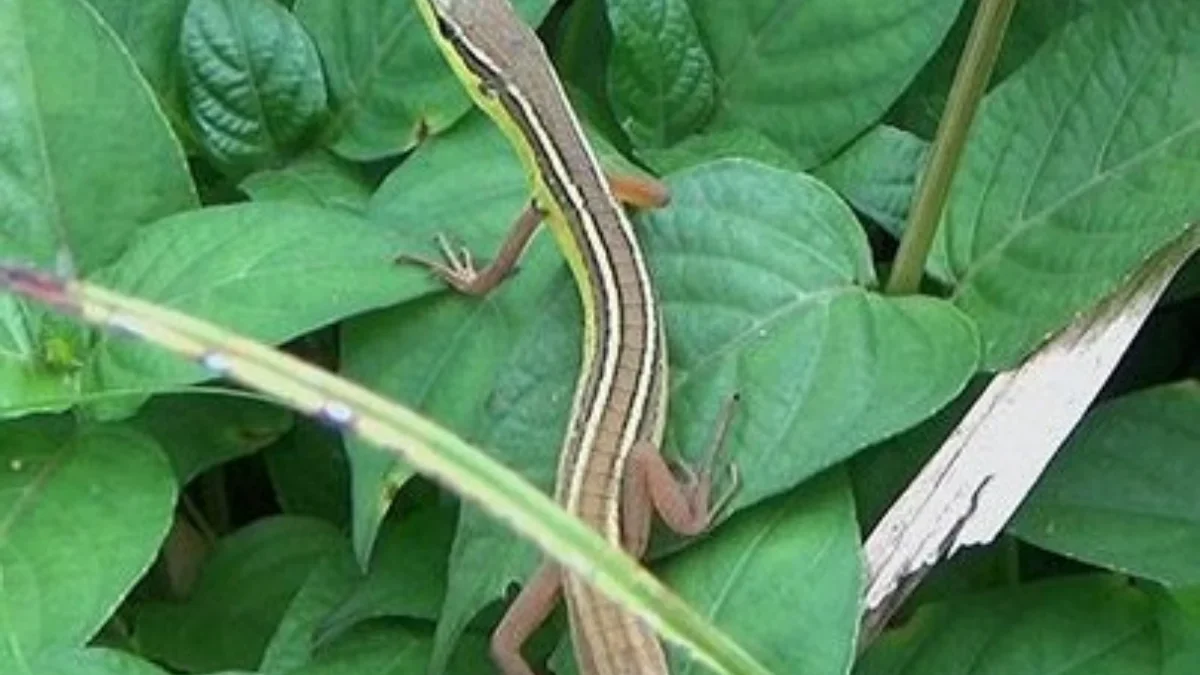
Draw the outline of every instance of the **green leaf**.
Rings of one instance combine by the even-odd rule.
[[[690,169],[720,159],[744,158],[785,169],[799,170],[799,166],[792,156],[758,131],[744,127],[692,136],[671,147],[659,149],[650,148],[639,151],[639,156],[660,172],[667,174]]]
[[[343,445],[345,439],[336,431],[313,419],[299,418],[290,433],[267,449],[263,454],[276,500],[285,513],[316,517],[341,527],[350,523],[350,486],[349,469]]]
[[[920,424],[884,441],[853,457],[849,465],[856,498],[856,509],[863,532],[870,532],[886,511],[958,425],[984,389],[987,379],[978,377],[971,381],[961,394],[934,415],[923,420]]]
[[[318,151],[306,155],[279,169],[266,169],[253,174],[242,181],[240,187],[256,201],[286,201],[330,208],[342,209],[354,213],[364,213],[372,190],[362,175],[351,165],[324,151]]]
[[[977,362],[976,334],[968,321],[946,303],[930,298],[886,298],[867,290],[874,279],[864,235],[849,210],[826,186],[807,176],[744,162],[722,162],[672,179],[673,207],[647,215],[641,228],[664,307],[672,369],[671,407],[683,415],[672,415],[668,428],[680,448],[703,449],[712,433],[711,423],[729,393],[741,391],[742,401],[731,431],[731,452],[743,469],[746,483],[736,502],[745,505],[790,487],[876,441],[905,429],[933,413],[962,389]]]
[[[1200,4],[1186,0],[1125,0],[1109,3],[1073,22],[1012,77],[986,98],[956,178],[937,244],[941,257],[933,263],[957,282],[954,301],[978,322],[984,341],[986,367],[1008,367],[1074,316],[1112,291],[1151,254],[1180,235],[1189,221],[1200,217],[1200,136],[1200,49],[1194,37],[1200,25]]]
[[[861,137],[833,160],[818,169],[816,175],[836,190],[856,209],[873,220],[895,237],[900,238],[919,175],[924,165],[928,144],[916,136],[889,126],[881,125]]]
[[[222,540],[205,565],[188,601],[180,604],[150,603],[139,608],[135,624],[135,638],[146,654],[172,667],[198,672],[228,668],[253,669],[257,667],[271,636],[292,599],[313,569],[321,560],[345,544],[345,540],[331,525],[311,519],[280,516],[258,521]]]
[[[936,50],[952,24],[963,0],[902,0],[882,3],[874,0],[813,0],[798,3],[775,0],[746,0],[734,4],[725,0],[691,0],[690,5],[721,83],[716,111],[709,130],[722,131],[743,127],[752,128],[795,157],[801,167],[815,167],[880,118]]]
[[[64,649],[50,650],[38,656],[32,668],[19,672],[23,675],[168,675],[166,671],[151,663],[128,653],[104,648],[90,648],[86,649]]]
[[[311,664],[293,671],[289,671],[289,675],[362,675],[368,673],[372,675],[426,675],[431,642],[427,633],[402,625],[373,623],[365,626],[321,652]],[[457,654],[451,666],[451,673],[487,673],[494,671],[494,664],[487,658],[485,640],[475,639]]]
[[[60,252],[70,253],[77,270],[87,272],[116,258],[136,230],[161,217],[194,206],[195,198],[183,155],[144,81],[112,32],[83,0],[9,0],[0,7],[0,99],[7,102],[0,111],[0,128],[5,129],[0,148],[0,244],[6,257],[19,257],[44,266],[57,262]],[[78,104],[84,96],[89,104]]]
[[[260,166],[286,152],[328,109],[323,71],[315,45],[294,16],[274,0],[191,0],[184,18],[180,42],[189,113],[201,143],[219,162],[234,167]]]
[[[671,177],[672,206],[645,216],[639,226],[664,309],[673,376],[666,453],[697,457],[709,444],[719,411],[733,392],[742,393],[727,443],[744,479],[733,506],[746,506],[789,489],[858,451],[927,417],[957,394],[975,368],[978,344],[972,325],[946,302],[928,298],[887,299],[866,289],[874,278],[864,235],[847,208],[822,183],[806,176],[741,161],[725,161]],[[513,350],[489,400],[490,425],[482,443],[539,487],[550,487],[579,363],[581,324],[577,298],[565,285],[536,304],[541,314]],[[451,560],[450,588],[438,639],[449,642],[479,607],[495,599],[512,579],[523,579],[537,558],[530,548],[514,546],[510,538],[474,509],[465,509]]]
[[[185,126],[182,78],[180,70],[179,36],[184,14],[190,0],[157,0],[153,2],[132,2],[128,0],[88,0],[118,36],[136,63],[142,75],[154,89],[164,110],[180,130]]]
[[[129,423],[157,440],[169,458],[181,485],[185,485],[202,472],[227,461],[250,454],[273,443],[292,426],[293,416],[289,411],[268,403],[233,396],[211,395],[167,395],[153,397]]]
[[[310,663],[318,644],[318,628],[326,616],[352,591],[363,575],[349,547],[344,546],[332,552],[316,564],[287,607],[265,650],[259,670],[268,675],[288,673]]]
[[[776,673],[845,673],[853,661],[859,617],[858,594],[863,573],[858,534],[848,482],[840,471],[734,517],[715,534],[661,567],[665,581]],[[675,658],[679,674],[703,672],[696,664],[687,665]]]
[[[432,508],[419,510],[404,519],[390,519],[380,534],[380,540],[366,573],[357,565],[348,547],[334,553],[315,567],[289,607],[267,651],[261,670],[271,673],[288,672],[311,661],[314,655],[367,620],[386,617],[433,620],[437,618],[445,588],[446,559],[453,531],[454,509]]]
[[[1200,585],[1200,504],[1195,497],[1195,487],[1200,481],[1200,456],[1195,451],[1200,445],[1200,382],[1192,380],[1139,392],[1102,405],[1087,416],[1066,447],[1061,450],[1010,526],[1010,531],[1031,543],[1086,562],[1173,585]]]
[[[343,333],[341,362],[347,376],[415,409],[471,438],[477,433],[489,387],[503,358],[509,353],[519,331],[531,317],[531,303],[553,273],[558,254],[547,235],[534,240],[518,275],[483,299],[469,299],[450,292],[390,310],[369,314],[346,322]],[[434,235],[441,232],[466,243],[484,259],[497,250],[512,221],[528,201],[529,189],[521,165],[501,133],[480,113],[473,113],[448,134],[430,139],[388,177],[371,201],[370,218],[381,226],[401,229],[420,245],[412,251],[435,259]],[[413,473],[387,454],[353,439],[347,447],[354,478],[354,541],[359,560],[366,562],[377,531],[397,490]]]
[[[260,340],[278,343],[353,314],[416,297],[429,291],[434,282],[418,270],[402,269],[392,261],[405,238],[371,227],[364,221],[345,212],[281,203],[208,208],[164,220],[140,238],[120,260],[97,276],[104,284],[140,298],[194,314]],[[195,381],[208,376],[198,367],[133,341],[105,335],[99,337],[87,371],[89,389],[145,391],[171,384]]]
[[[1200,586],[1173,589],[1171,594],[1156,589],[1152,594],[1158,607],[1158,618],[1164,647],[1165,657],[1161,672],[1165,675],[1188,675],[1195,672],[1200,663]]]
[[[686,0],[614,0],[608,3],[608,14],[614,38],[614,47],[608,71],[610,98],[621,126],[637,147],[659,147],[671,145],[702,127],[712,113],[716,99],[716,76]]]
[[[83,0],[11,0],[0,5],[0,102],[0,128],[4,129],[0,143],[0,257],[25,260],[43,266],[70,264],[85,273],[115,258],[138,229],[164,215],[193,207],[196,200],[182,153],[157,105],[119,41]],[[61,410],[78,387],[77,358],[78,330],[8,298],[0,301],[0,401],[5,415],[40,410]]]
[[[1151,601],[1142,592],[1111,577],[1070,577],[956,599],[949,603],[924,607],[904,627],[887,633],[869,649],[854,669],[855,675],[925,675],[929,673],[965,673],[1017,675],[1051,673],[1101,675],[1154,675],[1161,673],[1162,647]]]
[[[438,51],[412,1],[383,0],[298,0],[295,12],[314,37],[324,61],[333,100],[333,115],[327,135],[335,139],[334,151],[349,159],[367,161],[408,151],[426,133],[446,129],[471,107],[464,91]],[[552,4],[547,0],[517,0],[514,4],[527,20],[540,20]]]
[[[336,634],[363,620],[380,617],[407,617],[433,621],[438,618],[446,586],[446,565],[457,517],[457,509],[428,508],[415,511],[398,521],[392,520],[382,530],[366,576],[324,621],[321,627],[324,634]]]
[[[98,630],[153,561],[170,524],[176,494],[174,476],[160,449],[151,439],[128,428],[107,425],[77,426],[69,417],[31,417],[0,425],[0,571],[4,582],[0,587],[0,672],[16,672],[47,647],[80,647]]]

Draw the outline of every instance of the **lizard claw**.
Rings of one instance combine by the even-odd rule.
[[[479,274],[469,249],[464,246],[455,246],[445,234],[439,233],[434,237],[441,254],[442,262],[425,257],[402,253],[396,257],[396,262],[403,264],[412,264],[424,267],[451,286],[462,292],[470,292]]]

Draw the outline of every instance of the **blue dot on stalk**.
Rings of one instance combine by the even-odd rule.
[[[207,370],[216,374],[225,374],[231,369],[232,365],[227,356],[219,352],[207,352],[200,359],[200,364]]]
[[[117,334],[138,339],[143,339],[143,330],[137,321],[131,317],[123,314],[113,314],[108,318],[107,323],[108,328]]]
[[[318,417],[322,420],[337,428],[344,428],[353,422],[354,418],[354,412],[350,407],[343,403],[336,401],[331,401],[325,403],[318,412]]]

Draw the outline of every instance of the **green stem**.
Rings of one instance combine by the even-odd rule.
[[[910,294],[918,290],[923,270],[970,127],[993,70],[1016,0],[982,0],[976,14],[968,40],[957,70],[930,154],[930,159],[919,185],[886,289],[889,294]]]

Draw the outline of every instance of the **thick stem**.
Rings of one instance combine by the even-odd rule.
[[[889,294],[910,294],[918,289],[923,270],[970,127],[991,75],[1016,0],[982,0],[975,17],[969,37],[949,94],[945,111],[939,125],[925,172],[920,182],[886,289]]]

